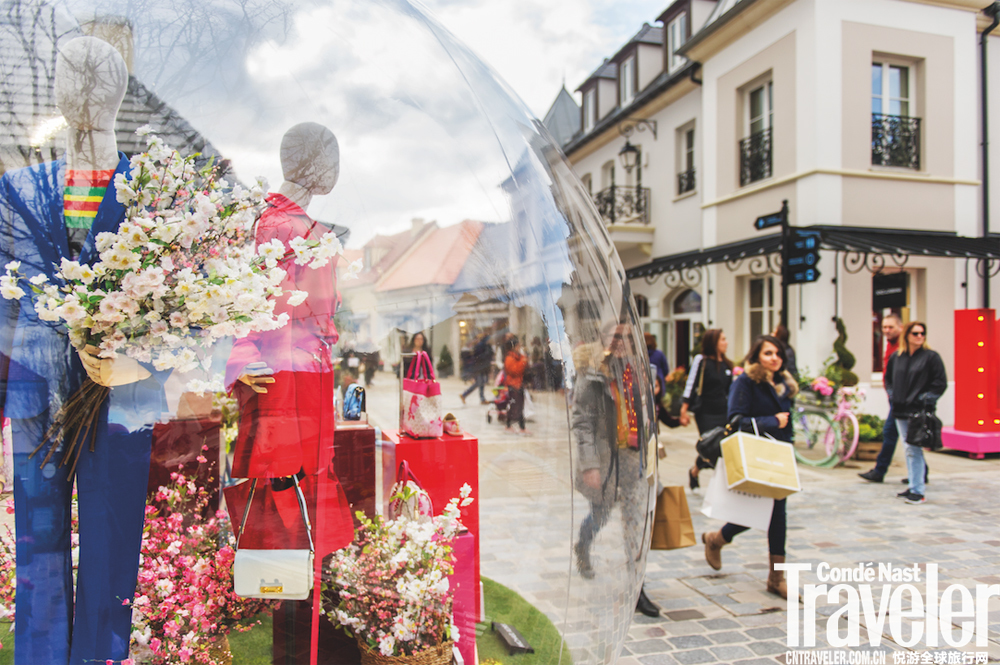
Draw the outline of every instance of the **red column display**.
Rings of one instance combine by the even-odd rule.
[[[986,453],[1000,452],[1000,326],[992,309],[975,309],[971,310],[956,310],[954,314],[955,328],[955,427],[945,427],[942,432],[942,442],[945,447],[968,452],[971,457],[982,459]]]

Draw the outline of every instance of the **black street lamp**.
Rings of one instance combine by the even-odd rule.
[[[635,193],[636,211],[641,214],[643,213],[643,202],[641,177],[642,173],[641,158],[641,149],[633,145],[626,138],[626,143],[621,150],[618,155],[623,166],[627,174],[631,174],[634,167],[636,170],[636,188]]]

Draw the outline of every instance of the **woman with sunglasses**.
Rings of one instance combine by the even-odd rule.
[[[885,374],[885,386],[888,393],[900,438],[906,442],[908,430],[909,418],[924,408],[933,411],[937,401],[947,388],[947,376],[943,362],[939,354],[930,349],[926,341],[926,323],[914,321],[906,325],[900,338],[898,352],[890,357]],[[912,504],[925,503],[925,462],[922,447],[906,444],[906,457],[909,485],[907,490],[897,495]]]

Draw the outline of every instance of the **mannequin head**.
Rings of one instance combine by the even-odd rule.
[[[281,142],[280,157],[285,181],[297,185],[312,195],[322,195],[329,194],[336,184],[339,176],[339,146],[335,135],[324,126],[311,122],[306,122],[295,125],[287,131]]]
[[[118,52],[108,43],[96,38],[86,36],[73,39],[62,47],[57,57],[54,82],[56,103],[71,128],[80,131],[100,131],[113,132],[117,114],[123,100],[128,82],[128,74],[126,64]]]

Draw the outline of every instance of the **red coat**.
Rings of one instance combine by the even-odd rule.
[[[528,358],[524,355],[512,351],[506,355],[504,362],[505,382],[508,387],[518,389],[522,388],[524,375],[528,364]]]
[[[336,305],[336,259],[324,267],[316,269],[295,265],[291,258],[278,263],[287,273],[281,289],[308,291],[309,297],[297,307],[288,306],[287,296],[279,297],[274,314],[288,313],[291,321],[281,329],[252,334],[235,342],[227,367],[226,382],[240,403],[240,424],[232,475],[243,478],[267,478],[293,475],[301,469],[311,475],[330,464],[333,454],[334,412],[333,399],[335,387],[330,348],[339,339],[333,321]],[[271,194],[266,198],[271,205],[257,222],[257,244],[280,239],[289,251],[289,241],[300,236],[319,238],[327,229],[315,224],[300,207],[281,194]],[[260,395],[237,380],[247,364],[258,361],[266,363],[274,372],[275,383],[266,385],[268,393]]]

